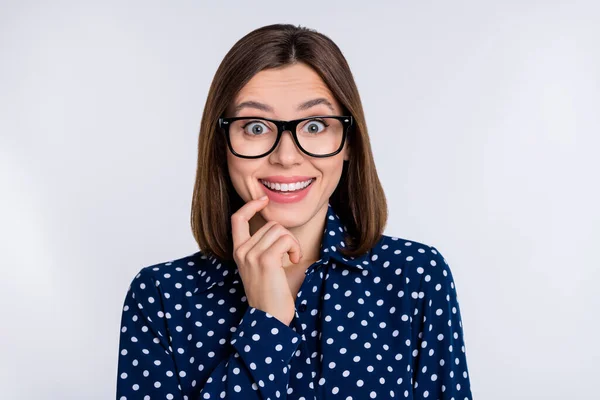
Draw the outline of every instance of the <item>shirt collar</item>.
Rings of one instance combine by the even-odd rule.
[[[320,253],[320,262],[327,264],[330,258],[334,259],[337,263],[341,263],[349,267],[356,268],[362,270],[371,270],[370,252],[368,251],[361,255],[353,257],[345,257],[340,250],[346,247],[343,237],[347,234],[347,227],[343,222],[335,211],[329,202],[326,219],[326,224],[321,244]]]

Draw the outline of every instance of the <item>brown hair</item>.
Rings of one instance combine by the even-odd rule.
[[[233,244],[231,234],[231,215],[244,204],[231,183],[226,162],[226,141],[217,123],[243,86],[257,73],[264,69],[281,67],[300,62],[307,64],[317,72],[344,109],[344,114],[353,116],[354,124],[348,135],[349,160],[344,162],[342,175],[337,187],[330,198],[330,203],[348,229],[347,246],[339,250],[346,256],[362,255],[374,246],[382,235],[388,216],[386,199],[376,171],[359,93],[347,61],[336,44],[326,36],[308,28],[286,24],[273,24],[256,29],[240,39],[225,56],[217,70],[210,87],[201,122],[198,145],[198,161],[191,210],[191,228],[196,241],[203,252],[226,260],[233,260]]]

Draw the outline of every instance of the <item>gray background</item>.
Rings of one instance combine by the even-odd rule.
[[[258,26],[279,22],[307,25],[331,37],[341,47],[353,71],[362,98],[376,162],[391,209],[386,233],[434,245],[444,254],[454,274],[462,315],[474,399],[597,399],[600,350],[598,340],[600,211],[599,164],[600,86],[600,4],[596,1],[553,1],[323,2],[164,2],[153,1],[53,2],[0,2],[0,299],[3,316],[0,328],[0,397],[4,399],[114,399],[121,308],[130,280],[144,266],[189,255],[197,250],[188,224],[195,170],[197,135],[208,88],[219,63],[234,42]]]

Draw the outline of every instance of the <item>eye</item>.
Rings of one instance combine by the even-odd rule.
[[[251,121],[243,126],[244,131],[252,135],[257,136],[264,134],[265,132],[269,130],[269,128],[264,122],[260,121]],[[247,130],[248,126],[250,129],[250,131]]]
[[[316,134],[321,132],[328,126],[324,121],[320,120],[309,120],[303,127],[306,131],[308,133],[312,134]]]

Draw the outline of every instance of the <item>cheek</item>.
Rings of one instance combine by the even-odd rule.
[[[327,162],[322,163],[318,168],[326,179],[326,185],[333,190],[337,185],[341,177],[343,169],[343,157],[335,157],[335,159],[327,160]]]
[[[244,173],[244,166],[240,159],[232,155],[228,151],[227,160],[227,164],[228,172],[234,187],[241,197],[243,189]]]
[[[258,169],[260,161],[246,160],[234,156],[228,152],[227,159],[227,164],[228,172],[232,182],[232,184],[237,193],[243,200],[248,201],[251,199],[253,194],[256,194],[253,185],[253,177]]]

